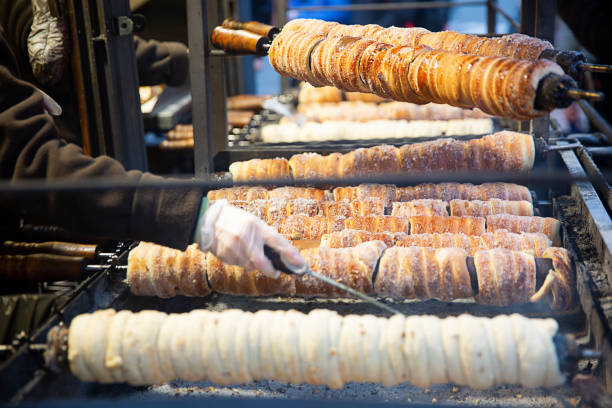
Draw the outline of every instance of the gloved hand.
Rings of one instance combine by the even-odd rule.
[[[264,254],[263,249],[264,244],[273,248],[287,261],[298,267],[303,266],[305,263],[294,246],[271,227],[253,215],[235,207],[230,206],[226,200],[216,200],[207,210],[198,222],[196,229],[196,241],[202,250],[209,250],[222,261],[229,264],[241,266],[248,270],[259,270],[268,277],[277,278],[281,273],[276,271],[269,260]]]

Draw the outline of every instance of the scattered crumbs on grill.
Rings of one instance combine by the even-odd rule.
[[[433,397],[435,398],[432,398],[431,402],[433,403],[437,403],[438,402],[437,398]]]
[[[522,394],[515,394],[515,398],[520,399],[522,398]]]
[[[585,228],[585,223],[576,200],[568,196],[561,196],[555,199],[559,203],[560,218],[566,226],[570,240],[575,243],[585,269],[589,273],[594,285],[593,289],[599,297],[612,296],[612,289],[603,270],[599,256],[593,242],[593,238],[589,232],[588,228]]]
[[[452,392],[450,393],[457,393],[459,390],[460,389],[456,386],[452,386],[450,391]]]

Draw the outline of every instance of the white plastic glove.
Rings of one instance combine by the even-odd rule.
[[[226,200],[216,200],[207,210],[198,222],[195,235],[196,241],[202,250],[209,250],[222,261],[228,264],[241,266],[247,270],[258,270],[268,277],[279,278],[280,272],[275,270],[268,258],[264,255],[263,248],[265,244],[273,248],[287,261],[298,267],[302,267],[305,263],[294,246],[271,227],[255,216],[235,207],[230,206]]]

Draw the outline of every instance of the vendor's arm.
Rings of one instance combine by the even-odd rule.
[[[5,209],[11,211],[20,210],[20,215],[35,222],[60,225],[70,230],[120,239],[141,239],[183,249],[191,242],[203,192],[199,190],[140,190],[115,190],[83,194],[60,193],[25,197],[2,197],[0,201]],[[50,115],[45,112],[42,94],[32,85],[17,78],[14,57],[0,30],[0,178],[16,180],[31,178],[41,178],[49,180],[81,180],[99,177],[116,177],[122,180],[142,181],[165,180],[161,177],[137,171],[126,171],[120,163],[110,157],[102,156],[94,159],[84,154],[80,147],[67,143],[61,139]]]
[[[134,37],[135,51],[140,85],[151,85],[166,84],[172,86],[180,86],[187,82],[189,71],[189,60],[188,50],[186,46],[179,42],[161,42],[153,40],[144,40],[136,36]]]

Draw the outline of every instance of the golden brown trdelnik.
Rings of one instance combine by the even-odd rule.
[[[535,108],[535,96],[540,81],[549,74],[564,75],[563,69],[549,60],[524,60],[495,56],[468,55],[464,53],[434,49],[422,43],[413,47],[387,44],[366,37],[354,36],[326,36],[300,31],[283,30],[272,42],[269,54],[270,63],[281,74],[309,82],[316,86],[333,86],[346,91],[370,92],[384,98],[421,104],[431,102],[466,108],[477,107],[488,114],[526,120],[546,113]]]
[[[410,234],[437,233],[463,233],[467,235],[481,235],[485,233],[485,219],[481,217],[464,217],[442,216],[412,216],[410,219]]]
[[[418,247],[392,247],[385,251],[380,261],[375,287],[376,293],[383,296],[405,299],[438,299],[447,301],[454,299],[467,298],[472,296],[472,290],[466,260],[468,252],[459,248],[441,248],[437,249]]]
[[[544,234],[554,243],[560,243],[560,231],[561,225],[560,221],[550,217],[526,216],[522,216],[506,214],[491,215],[486,217],[487,231],[492,232],[501,229],[516,233],[535,232],[540,232]]]
[[[194,296],[206,296],[212,292],[207,282],[206,255],[198,249],[198,244],[191,244],[186,251],[182,251],[150,243],[142,242],[131,251],[128,257],[127,281],[132,293],[141,296],[155,296],[163,298],[169,298],[177,295]]]
[[[291,181],[291,173],[287,159],[281,158],[275,158],[273,159],[253,159],[241,162],[239,161],[233,163],[228,167],[234,182],[238,182],[262,180],[280,180]]]
[[[393,27],[384,28],[373,24],[365,25],[346,25],[314,19],[296,19],[288,23],[283,30],[292,31],[299,31],[312,34],[332,36],[354,36],[367,38],[393,45],[405,45],[411,47],[426,45],[432,48],[460,53],[485,56],[495,56],[536,61],[544,50],[553,49],[552,44],[545,40],[523,34],[515,33],[496,38],[490,38],[450,31],[432,32],[426,29],[418,27],[405,28],[401,27]]]
[[[447,206],[447,202],[435,199],[422,199],[418,200],[414,200],[406,202],[393,202],[391,215],[404,217],[421,216],[432,216],[436,215],[443,216],[448,216]]]
[[[503,131],[476,139],[465,141],[446,138],[433,141],[408,144],[397,147],[390,145],[384,145],[358,149],[344,154],[336,153],[321,155],[317,153],[303,153],[294,155],[288,160],[294,180],[304,181],[319,179],[361,177],[379,174],[403,174],[407,172],[450,171],[526,171],[532,168],[535,157],[535,146],[531,135],[507,131]],[[336,201],[347,198],[335,196]],[[440,198],[438,197],[414,197],[418,198]],[[393,199],[389,201],[409,201]],[[461,198],[465,197],[453,197],[446,199]]]
[[[523,200],[521,201],[514,201],[495,199],[491,199],[486,201],[476,200],[450,200],[450,215],[455,216],[475,216],[484,217],[497,214],[507,214],[523,216],[533,216],[533,207],[531,202]]]
[[[493,199],[498,199],[510,201],[532,201],[531,193],[525,186],[509,183],[487,183],[476,185],[469,183],[438,183],[436,184],[422,184],[406,187],[397,187],[393,185],[368,184],[346,187],[337,187],[332,191],[308,187],[281,187],[270,190],[257,186],[239,186],[209,191],[207,197],[212,201],[220,199],[235,200],[277,199],[277,198],[290,199],[299,198],[314,199],[320,202],[331,200],[340,201],[348,201],[361,200],[368,197],[374,197],[383,200],[385,207],[391,207],[393,202],[403,202],[421,199],[437,199],[445,201],[456,199],[472,201],[476,200],[487,201]]]
[[[354,247],[362,243],[372,241],[383,241],[387,247],[392,247],[403,241],[408,235],[403,232],[371,232],[348,228],[341,231],[324,234],[321,239],[320,247],[340,248],[349,247]]]
[[[562,248],[546,248],[541,255],[553,260],[553,269],[549,271],[541,288],[536,292],[536,268],[534,256],[522,250],[518,251],[503,248],[481,249],[494,244],[495,239],[485,239],[480,244],[471,242],[468,236],[469,250],[460,247],[461,243],[449,248],[435,248],[435,236],[423,237],[422,243],[433,247],[413,246],[391,246],[379,240],[360,243],[353,247],[340,248],[322,247],[302,250],[301,254],[311,269],[361,292],[399,298],[437,299],[450,300],[473,296],[466,257],[473,252],[478,287],[477,302],[502,306],[544,300],[554,309],[569,309],[575,302],[575,279],[568,252]],[[148,243],[142,243],[131,252],[128,261],[127,282],[135,295],[170,297],[180,294],[191,296],[205,296],[213,291],[237,295],[258,296],[266,295],[343,297],[347,294],[309,276],[283,275],[278,279],[268,278],[258,271],[247,271],[243,268],[225,264],[210,253],[204,254],[193,245],[184,252]],[[387,233],[371,233],[370,238],[387,236],[392,241],[402,238],[400,234]],[[356,234],[349,234],[346,239],[355,239]],[[373,276],[378,262],[378,274]],[[538,254],[541,249],[528,251]],[[547,245],[545,237],[542,245]],[[331,239],[330,244],[338,243]]]

